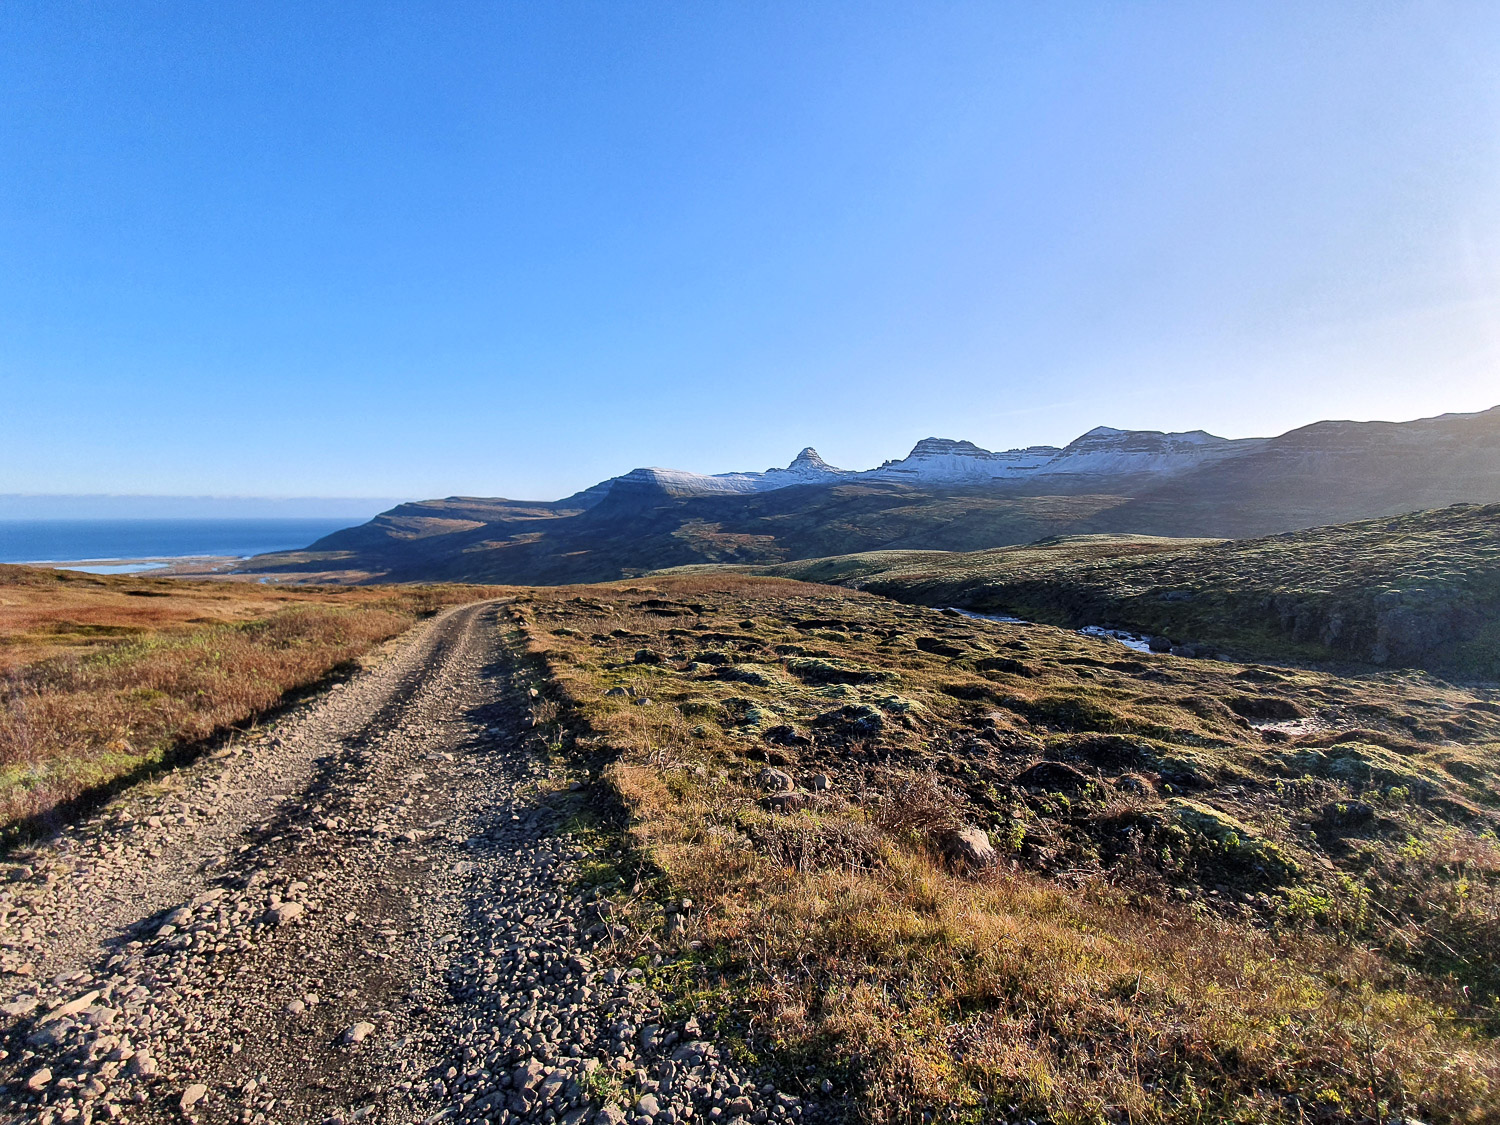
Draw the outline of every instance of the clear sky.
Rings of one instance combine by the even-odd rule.
[[[552,498],[643,463],[712,472],[783,464],[808,443],[843,467],[869,468],[931,434],[994,447],[1063,442],[1094,425],[1268,435],[1324,417],[1402,419],[1500,404],[1500,5],[1432,3],[736,2],[314,3],[7,0],[0,8],[0,491],[341,496],[481,494]]]

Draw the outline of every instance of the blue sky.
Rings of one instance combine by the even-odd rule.
[[[718,472],[784,463],[807,443],[844,467],[867,468],[932,434],[994,447],[1063,442],[1096,424],[1266,435],[1324,417],[1401,419],[1500,404],[1500,5],[1430,3],[408,3],[10,3],[0,21],[0,492],[555,497],[642,463]]]

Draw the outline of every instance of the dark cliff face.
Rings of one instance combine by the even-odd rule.
[[[696,492],[693,474],[641,469],[557,502],[461,497],[402,505],[365,524],[329,535],[304,553],[261,557],[245,569],[255,572],[345,570],[390,580],[462,580],[542,584],[604,580],[660,568],[701,563],[764,563],[890,548],[965,551],[1034,541],[1050,535],[1103,532],[1195,537],[1243,538],[1463,503],[1500,502],[1500,408],[1479,414],[1453,415],[1402,424],[1322,422],[1270,439],[1231,441],[1203,435],[1095,430],[1070,446],[1087,465],[1121,465],[1130,471],[1033,474],[1001,479],[936,481],[829,470],[810,448],[785,469],[762,475],[776,485],[742,492]],[[969,443],[930,438],[917,446],[936,455],[994,456]],[[1140,471],[1141,459],[1160,456],[1168,471]],[[781,483],[810,470],[813,480]]]

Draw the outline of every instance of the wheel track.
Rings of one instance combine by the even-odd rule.
[[[547,799],[549,763],[526,724],[532,678],[499,602],[451,610],[413,635],[384,664],[301,709],[278,726],[279,739],[244,755],[183,770],[165,794],[129,794],[34,857],[38,871],[136,869],[126,896],[71,933],[71,944],[51,959],[52,979],[15,988],[0,1030],[0,1118],[49,1125],[196,1120],[267,1125],[345,1122],[540,1121],[618,1125],[627,1118],[672,1125],[704,1112],[721,1121],[799,1117],[803,1106],[763,1098],[692,1025],[666,1025],[657,998],[595,946],[605,931],[575,883],[583,848],[562,831]],[[84,894],[90,880],[60,876],[28,887],[28,918],[54,918]],[[171,812],[186,791],[220,793],[197,818],[144,832],[119,830],[121,807],[139,824],[155,807]],[[174,831],[182,846],[160,865],[139,862]]]

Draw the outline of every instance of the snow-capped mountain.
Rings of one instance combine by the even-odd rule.
[[[705,563],[763,563],[876,550],[978,550],[1061,535],[1125,533],[1203,538],[1249,537],[1461,503],[1500,503],[1500,409],[1400,423],[1325,421],[1274,438],[1227,440],[1200,431],[1173,433],[1097,428],[1061,448],[1039,447],[992,452],[965,441],[925,438],[905,457],[861,473],[831,467],[809,448],[784,468],[713,475],[646,467],[605,481],[559,502],[461,496],[401,505],[368,522],[327,536],[304,551],[259,559],[248,573],[320,573],[340,582],[359,572],[374,580],[551,583],[605,580],[664,568]]]
[[[1127,431],[1101,426],[1089,431],[1066,446],[1037,471],[1045,475],[1063,474],[1080,475],[1173,474],[1251,451],[1263,444],[1263,439],[1225,439],[1200,430],[1178,433],[1155,431]]]
[[[796,485],[832,484],[842,480],[868,480],[927,484],[976,485],[999,481],[1018,482],[1033,478],[1147,475],[1166,477],[1258,448],[1262,439],[1227,440],[1201,431],[1178,433],[1121,430],[1100,426],[1063,447],[1037,446],[1000,451],[986,450],[969,441],[932,437],[919,440],[907,456],[862,472],[833,468],[811,447],[806,448],[785,468],[772,468],[762,472],[734,472],[710,475],[657,467],[639,468],[590,488],[565,501],[586,509],[611,494],[622,497],[648,492],[677,496],[764,492]]]
[[[852,471],[830,466],[813,447],[805,447],[786,468],[772,468],[761,474],[756,474],[767,488],[782,487],[794,484],[817,483],[828,483],[836,478],[852,475]]]
[[[588,508],[608,495],[625,495],[647,491],[683,496],[728,493],[755,493],[797,485],[829,483],[855,474],[827,464],[814,448],[806,447],[784,468],[771,468],[763,472],[735,472],[711,475],[658,467],[638,468],[574,495],[561,503],[576,503],[578,507]]]
[[[1262,444],[1260,439],[1227,440],[1201,431],[1166,433],[1158,431],[1129,431],[1099,426],[1063,447],[1041,446],[990,452],[968,441],[934,438],[920,440],[907,457],[858,475],[865,478],[899,480],[915,483],[976,483],[1056,476],[1117,476],[1141,474],[1168,476],[1249,451]]]
[[[889,461],[863,475],[871,478],[926,482],[974,482],[1021,477],[1036,472],[1050,462],[1060,451],[1057,447],[1039,446],[996,452],[985,450],[970,442],[938,438],[927,438],[919,441],[905,459]]]

